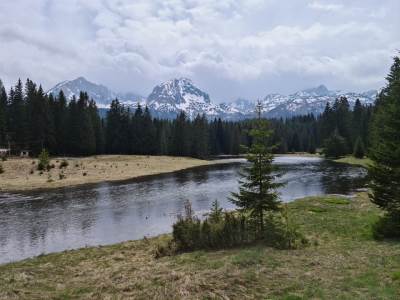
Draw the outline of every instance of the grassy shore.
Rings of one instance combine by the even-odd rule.
[[[151,175],[176,171],[192,167],[214,164],[221,161],[208,161],[190,158],[179,157],[157,156],[115,155],[103,155],[80,158],[66,158],[68,165],[66,168],[60,169],[60,165],[65,158],[51,158],[51,164],[55,166],[48,172],[39,172],[37,169],[37,159],[20,158],[12,158],[0,163],[3,167],[4,172],[0,176],[0,191],[17,191],[39,189],[47,189],[96,183],[108,181],[117,181]]]
[[[310,246],[297,250],[277,250],[259,245],[243,248],[219,251],[200,251],[156,259],[152,254],[158,242],[171,238],[167,235],[152,239],[122,243],[114,246],[96,247],[42,256],[24,261],[0,266],[0,299],[162,299],[321,299],[400,299],[400,243],[375,241],[371,234],[371,227],[381,212],[369,202],[365,193],[361,193],[354,198],[349,199],[336,197],[316,197],[297,200],[289,205],[292,218],[309,238]]]
[[[360,166],[367,168],[368,166],[372,164],[372,160],[371,160],[368,158],[359,159],[354,157],[355,156],[347,156],[333,161],[343,163]]]

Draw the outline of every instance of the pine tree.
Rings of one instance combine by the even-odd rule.
[[[190,150],[189,127],[185,112],[181,112],[173,122],[172,146],[172,154],[178,156],[187,156],[190,154]]]
[[[272,164],[273,158],[272,152],[273,148],[270,144],[271,131],[266,120],[261,119],[261,115],[262,107],[259,101],[257,108],[258,118],[255,122],[253,129],[250,132],[253,142],[247,153],[247,159],[251,166],[243,168],[242,178],[239,182],[240,185],[238,194],[233,192],[231,200],[238,208],[249,213],[255,225],[257,235],[260,239],[264,231],[265,216],[267,212],[279,210],[280,203],[276,189],[283,184],[275,182],[276,176],[273,172],[275,169]]]
[[[146,106],[144,111],[143,116],[141,119],[142,125],[143,130],[139,133],[142,135],[142,153],[145,154],[155,155],[157,148],[157,141],[156,143],[157,133],[150,112],[147,106]]]
[[[20,79],[19,79],[14,89],[11,89],[9,99],[10,103],[9,108],[8,122],[8,126],[11,138],[15,148],[20,150],[27,147],[27,121],[25,99],[24,101],[23,85]]]
[[[353,154],[354,157],[361,159],[365,156],[365,151],[364,144],[361,138],[362,137],[358,137],[355,143]]]
[[[124,108],[116,98],[112,102],[106,116],[106,133],[105,131],[106,149],[107,153],[112,154],[110,153],[119,154],[123,153],[123,143],[127,144],[128,140],[123,140],[124,136],[124,130],[128,130],[123,128],[123,118],[127,117]]]
[[[382,233],[388,236],[400,236],[400,57],[395,57],[394,62],[387,77],[387,85],[383,90],[378,99],[375,113],[373,118],[371,140],[371,146],[369,150],[369,156],[374,162],[369,169],[369,173],[371,180],[370,188],[373,190],[370,196],[373,203],[386,210],[390,225]]]
[[[92,101],[89,101],[88,111],[93,128],[95,141],[95,147],[96,149],[94,153],[99,154],[103,153],[104,149],[104,136],[102,123],[98,111],[96,104],[94,100],[90,100]]]
[[[192,140],[192,156],[194,157],[201,158],[205,158],[207,157],[209,152],[208,147],[208,134],[207,121],[205,115],[199,116],[201,115],[197,115],[192,125],[192,136],[191,134]]]
[[[133,116],[132,115],[130,133],[132,143],[131,148],[132,153],[137,154],[147,154],[146,151],[146,147],[149,145],[144,145],[145,136],[144,129],[145,131],[144,124],[144,114],[142,108],[140,104],[138,104],[138,105]]]
[[[56,143],[56,148],[55,153],[65,155],[67,152],[68,126],[68,113],[67,102],[63,91],[61,90],[57,98],[53,101],[52,95],[50,95],[50,103],[52,103],[53,109],[52,109],[54,128],[55,134],[54,132]]]
[[[78,111],[78,120],[80,128],[78,132],[78,138],[80,142],[79,146],[77,148],[77,155],[90,155],[96,153],[96,137],[94,128],[89,108],[89,98],[87,92],[81,92],[77,103]]]
[[[7,114],[8,104],[7,102],[8,100],[6,91],[1,80],[0,81],[0,146],[6,144],[7,140]]]
[[[326,139],[324,143],[324,154],[326,157],[333,158],[338,158],[347,154],[348,152],[346,140],[340,135],[338,130],[336,129],[330,138]]]

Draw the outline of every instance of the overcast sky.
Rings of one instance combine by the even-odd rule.
[[[400,48],[400,0],[392,0],[186,0],[0,0],[0,77],[8,88],[19,78],[28,77],[48,89],[60,81],[83,76],[92,81],[106,85],[116,91],[134,91],[147,96],[155,85],[174,77],[189,77],[216,102],[231,100],[238,97],[255,98],[272,92],[289,93],[323,83],[332,89],[362,91],[382,87],[393,57]]]

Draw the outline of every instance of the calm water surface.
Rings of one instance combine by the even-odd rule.
[[[201,215],[207,212],[213,200],[218,199],[224,208],[229,209],[235,208],[227,199],[232,191],[238,191],[238,173],[245,160],[235,162],[237,163],[200,168],[152,177],[144,180],[119,183],[106,183],[88,187],[59,189],[46,192],[21,194],[0,194],[0,264],[42,254],[96,245],[110,244],[170,232],[172,223],[176,220],[177,214],[181,213],[186,200],[190,200],[196,213]],[[287,201],[306,196],[329,194],[349,194],[364,186],[366,173],[362,168],[335,163],[316,158],[298,157],[278,157],[275,162],[279,167],[279,171],[282,175],[279,180],[287,183],[280,191],[282,200]]]

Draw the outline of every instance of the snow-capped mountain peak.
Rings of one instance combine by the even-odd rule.
[[[312,88],[307,89],[302,91],[304,93],[311,94],[309,95],[316,96],[327,96],[331,93],[325,85],[319,85],[318,87]]]
[[[149,108],[158,115],[164,114],[169,115],[174,115],[183,110],[188,116],[192,118],[198,114],[202,114],[213,115],[217,113],[216,111],[217,107],[211,103],[209,95],[196,87],[190,79],[184,78],[179,78],[175,79],[172,79],[156,86],[148,97],[147,99]]]
[[[104,86],[90,82],[83,77],[79,77],[75,80],[63,81],[47,92],[56,95],[62,90],[68,99],[79,96],[80,91],[86,91],[90,98],[94,99],[100,108],[108,108],[111,101],[117,97],[124,104],[135,107],[139,103],[143,106],[147,105],[154,117],[171,119],[176,117],[182,110],[189,118],[193,118],[198,114],[205,114],[209,119],[222,118],[228,120],[237,120],[255,117],[254,113],[256,101],[240,98],[232,102],[216,104],[211,101],[209,94],[201,90],[189,78],[177,78],[169,80],[156,86],[147,99],[136,94],[126,94],[116,93]],[[320,85],[314,88],[305,89],[290,95],[283,95],[274,93],[266,95],[262,100],[264,115],[270,118],[290,117],[296,115],[312,114],[317,115],[322,113],[327,103],[332,103],[338,98],[342,96],[347,98],[352,107],[358,98],[364,104],[373,104],[378,92],[373,90],[362,93],[335,91],[330,90],[324,85]]]
[[[67,80],[59,83],[49,90],[46,94],[52,94],[56,97],[62,89],[65,95],[68,100],[72,99],[74,96],[78,98],[81,91],[87,92],[89,97],[90,98],[96,101],[98,107],[103,108],[108,108],[111,101],[117,98],[122,102],[132,105],[136,105],[138,102],[143,103],[144,97],[141,96],[134,93],[116,93],[111,90],[103,85],[94,83],[89,81],[85,78],[81,76],[73,80]]]

